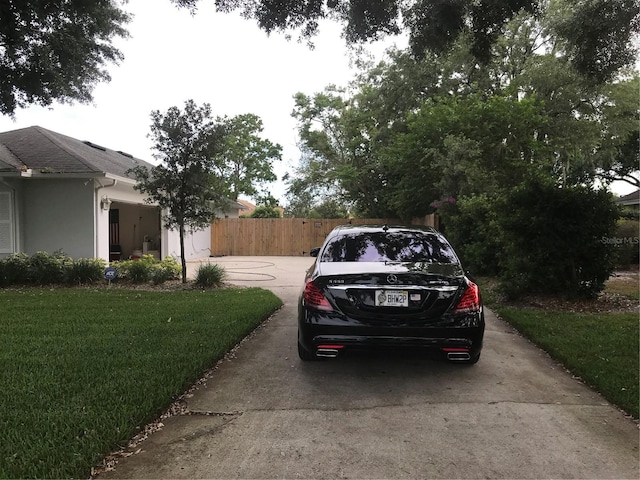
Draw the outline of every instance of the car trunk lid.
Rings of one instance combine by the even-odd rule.
[[[386,321],[390,320],[400,323],[439,317],[449,309],[453,302],[464,288],[465,278],[459,265],[447,264],[412,264],[388,263],[355,263],[349,266],[341,262],[339,266],[331,263],[323,264],[315,281],[325,292],[328,298],[345,314],[353,318],[369,322]]]

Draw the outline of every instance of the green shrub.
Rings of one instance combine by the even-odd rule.
[[[65,283],[66,280],[65,275],[66,271],[65,268],[72,260],[62,252],[57,252],[52,255],[46,252],[38,251],[30,257],[29,262],[27,283],[33,283],[39,285],[47,285]]]
[[[173,257],[166,257],[159,263],[154,265],[154,268],[151,277],[153,283],[157,285],[170,280],[175,280],[181,278],[181,265],[177,263],[176,259]]]
[[[12,254],[8,258],[0,260],[0,287],[7,287],[13,285],[41,285],[64,284],[77,284],[96,283],[103,278],[105,263],[103,259],[80,259],[74,260],[60,250],[51,254],[40,251],[30,256],[23,253]]]
[[[96,258],[89,259],[88,258],[74,260],[67,268],[66,278],[68,283],[73,285],[92,284],[101,281],[104,277],[104,270],[106,266],[106,262],[102,259]]]
[[[31,256],[21,253],[13,254],[4,259],[0,259],[0,287],[7,287],[13,285],[90,284],[100,282],[104,277],[104,271],[106,263],[103,259],[93,258],[73,259],[59,250],[53,254],[45,252],[37,252]],[[145,255],[141,259],[113,262],[112,266],[116,269],[118,279],[129,281],[133,283],[143,283],[151,280],[156,284],[180,278],[181,267],[173,257],[167,257],[160,262],[151,255]]]
[[[535,179],[514,189],[499,200],[496,219],[500,232],[500,278],[503,289],[508,295],[516,296],[523,293],[560,293],[568,296],[595,297],[604,287],[604,283],[612,273],[615,259],[615,249],[603,239],[614,237],[618,210],[612,199],[611,194],[603,190],[596,191],[585,187],[558,187],[552,183]]]
[[[116,270],[116,281],[127,280],[129,275],[129,266],[134,262],[131,260],[123,260],[119,261],[113,261],[108,265]]]
[[[17,284],[25,284],[29,283],[29,270],[30,261],[29,256],[23,253],[15,253],[0,261],[0,286],[5,287]]]
[[[180,278],[181,272],[181,267],[173,257],[165,257],[161,262],[151,255],[143,255],[141,259],[112,262],[111,266],[115,268],[117,273],[117,280],[129,281],[133,283],[143,283],[151,281],[155,284],[160,284],[172,280]]]
[[[640,258],[640,251],[639,247],[640,237],[640,221],[627,219],[618,220],[615,237],[611,238],[603,238],[602,242],[609,243],[615,248],[616,254],[616,266],[620,268],[626,268],[631,265],[638,265]]]
[[[264,205],[256,207],[250,215],[251,218],[280,218],[281,216],[280,212],[275,208],[271,206],[266,206]]]
[[[453,204],[438,208],[438,212],[444,225],[444,232],[459,256],[463,266],[475,275],[482,275],[495,276],[499,273],[500,248],[500,233],[496,218],[499,213],[496,207],[496,198],[484,194],[472,197],[462,197]]]
[[[569,296],[593,297],[602,290],[613,269],[617,250],[638,249],[637,230],[616,230],[618,209],[607,191],[595,191],[585,187],[568,187],[560,188],[551,182],[532,179],[525,183],[499,195],[482,195],[458,199],[455,205],[439,211],[445,226],[445,233],[460,256],[464,266],[476,275],[498,276],[503,294],[514,297],[527,293],[559,294]],[[620,238],[628,239],[624,249],[614,246]]]
[[[134,283],[145,283],[151,280],[153,268],[155,261],[154,256],[146,255],[137,260],[132,260],[128,270],[128,279]]]
[[[220,286],[223,282],[226,276],[224,268],[216,264],[202,264],[197,271],[195,281],[196,285],[203,287],[209,287]]]

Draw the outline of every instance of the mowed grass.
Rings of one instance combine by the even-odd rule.
[[[579,302],[572,306],[571,302],[562,302],[562,295],[558,296],[558,303],[548,298],[537,299],[538,308],[524,308],[505,301],[498,296],[497,282],[494,278],[484,277],[479,279],[485,303],[493,310],[556,360],[615,405],[619,407],[636,419],[640,417],[639,406],[640,400],[639,383],[640,362],[639,331],[640,318],[637,313],[627,313],[612,311],[603,311],[608,304],[614,310],[618,299],[623,306],[626,300],[631,306],[638,303],[640,288],[640,278],[636,270],[606,281],[604,293],[613,303],[600,304],[596,301],[590,306],[588,301]]]
[[[518,309],[510,307],[497,307],[497,313],[574,374],[582,378],[584,382],[603,395],[607,400],[621,408],[635,418],[639,419],[639,321],[637,313],[581,313]]]
[[[102,288],[98,289],[32,289],[0,291],[0,399],[0,478],[86,478],[104,455],[123,445],[147,423],[152,421],[219,359],[282,304],[272,292],[260,289],[230,289],[202,291],[146,291]]]
[[[638,315],[630,313],[591,313],[551,312],[536,310],[523,310],[512,308],[499,308],[500,316],[509,322],[523,334],[561,363],[609,401],[637,419],[640,394],[638,387],[640,380],[638,376],[639,367],[638,350]]]

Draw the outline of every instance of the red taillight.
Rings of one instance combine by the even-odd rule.
[[[473,282],[469,282],[467,288],[462,296],[451,313],[460,314],[476,312],[480,310],[480,298],[479,289],[477,285]]]
[[[312,280],[306,283],[303,295],[304,304],[305,306],[325,311],[329,311],[333,310],[332,306],[324,295],[321,290]]]

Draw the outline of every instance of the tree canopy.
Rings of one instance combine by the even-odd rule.
[[[637,95],[640,79],[636,71],[622,71],[617,79],[598,85],[580,75],[571,67],[563,40],[553,36],[548,27],[550,19],[522,14],[507,25],[493,47],[492,60],[482,66],[476,62],[468,47],[471,40],[468,36],[461,36],[446,55],[428,54],[418,61],[407,51],[391,50],[384,62],[365,67],[348,87],[340,88],[330,85],[315,94],[296,93],[293,115],[297,120],[302,156],[298,171],[288,177],[290,204],[300,206],[312,198],[320,199],[337,198],[354,208],[354,213],[366,216],[411,218],[429,213],[432,202],[445,197],[499,192],[521,182],[533,173],[547,176],[560,185],[591,185],[623,180],[640,187],[636,174],[638,167],[638,124]]]
[[[272,163],[281,159],[282,147],[260,136],[263,131],[263,124],[261,118],[254,114],[242,114],[232,117],[222,117],[217,119],[225,128],[225,137],[220,154],[216,156],[216,167],[220,176],[226,179],[232,199],[237,199],[240,194],[254,196],[259,193],[258,189],[263,183],[277,180],[272,168]]]
[[[47,106],[55,100],[62,102],[80,101],[85,103],[91,101],[93,88],[98,82],[110,80],[106,65],[122,60],[123,56],[112,44],[113,38],[129,36],[124,26],[130,21],[129,15],[118,7],[118,2],[109,0],[89,1],[78,0],[68,1],[33,0],[28,2],[16,0],[8,0],[0,2],[0,114],[13,115],[16,109],[32,104]]]
[[[553,18],[548,26],[559,40],[558,46],[578,72],[597,84],[611,79],[621,68],[631,65],[638,52],[633,42],[640,31],[640,0],[308,0],[292,1],[270,0],[215,0],[217,10],[222,12],[241,11],[246,18],[255,20],[260,28],[269,33],[298,31],[300,37],[310,43],[319,30],[319,21],[326,19],[343,24],[343,36],[347,45],[356,46],[390,35],[407,34],[413,58],[419,59],[431,54],[442,55],[450,51],[460,37],[467,36],[469,50],[480,63],[486,64],[496,53],[493,49],[509,22],[523,12]],[[131,18],[121,7],[128,0],[108,0],[86,1],[6,0],[0,3],[0,114],[13,115],[16,109],[33,104],[47,106],[55,102],[90,102],[95,84],[111,79],[106,67],[122,60],[124,56],[112,43],[115,38],[129,36],[125,26]],[[175,6],[188,8],[195,14],[200,0],[170,0]]]
[[[421,59],[427,51],[438,54],[446,52],[462,34],[470,35],[470,50],[476,58],[485,63],[490,59],[493,46],[504,31],[505,25],[521,13],[541,15],[546,13],[555,18],[551,27],[564,42],[568,57],[579,72],[597,81],[609,79],[621,68],[630,64],[637,53],[632,41],[640,29],[640,2],[636,0],[376,0],[309,0],[291,1],[269,0],[216,0],[216,7],[222,11],[240,10],[245,17],[255,20],[260,28],[268,33],[298,31],[301,38],[310,41],[319,32],[319,21],[326,19],[337,21],[343,25],[343,36],[348,45],[359,45],[390,35],[407,33],[412,54]],[[171,0],[177,4],[195,9],[199,0]]]
[[[182,264],[182,281],[186,283],[186,264],[184,244],[185,232],[190,228],[196,230],[210,225],[217,211],[223,210],[227,205],[227,185],[223,179],[216,174],[215,161],[216,157],[222,150],[226,133],[224,126],[213,119],[210,105],[206,103],[199,107],[193,100],[187,100],[183,110],[175,106],[170,108],[165,112],[153,111],[151,115],[152,121],[150,136],[153,142],[154,157],[162,163],[150,169],[140,165],[131,170],[139,182],[133,187],[147,195],[146,202],[157,204],[164,211],[163,220],[167,228],[177,228],[180,236],[180,253]]]

